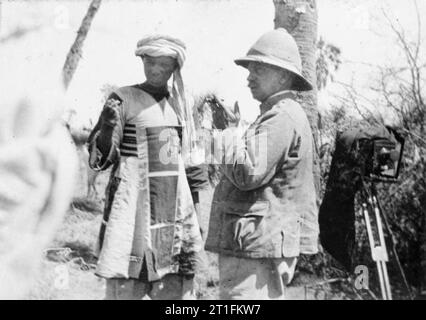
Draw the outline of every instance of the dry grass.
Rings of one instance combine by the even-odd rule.
[[[28,294],[27,299],[57,300],[70,299],[103,299],[106,281],[95,276],[93,272],[96,263],[95,248],[98,233],[102,218],[98,206],[89,201],[79,198],[74,201],[54,239],[43,260],[39,277],[34,285],[32,291]],[[217,299],[217,286],[218,280],[217,255],[204,251],[205,267],[196,277],[197,298],[202,299]],[[68,286],[62,285],[60,273],[67,269]],[[204,217],[202,224],[205,229],[208,223],[208,217]],[[205,202],[203,212],[209,212],[209,203]],[[210,197],[210,191],[204,193],[204,197]],[[83,212],[83,208],[92,210]]]
[[[97,235],[102,218],[98,207],[89,201],[82,201],[82,199],[77,199],[71,206],[65,217],[61,227],[57,232],[55,237],[51,245],[46,251],[46,255],[43,260],[40,272],[40,276],[37,280],[32,291],[28,295],[27,299],[53,299],[57,300],[68,299],[99,299],[103,298],[104,290],[104,280],[95,276],[93,272],[96,259],[94,252],[96,243]],[[91,208],[93,211],[81,211],[82,208]]]

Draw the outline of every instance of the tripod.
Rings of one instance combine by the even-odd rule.
[[[379,278],[381,291],[383,300],[392,300],[392,296],[388,273],[386,264],[389,260],[383,231],[383,227],[381,217],[381,212],[376,195],[374,184],[371,182],[371,190],[369,191],[365,183],[363,183],[362,198],[362,204],[361,202],[363,216],[365,221],[371,252],[372,259],[376,262]]]
[[[392,300],[392,293],[386,263],[389,261],[383,229],[382,216],[385,223],[386,230],[392,237],[392,252],[395,257],[407,290],[411,299],[413,299],[413,297],[397,254],[395,246],[395,242],[385,215],[383,214],[377,195],[377,191],[374,182],[370,180],[370,187],[363,180],[363,187],[361,191],[361,200],[362,214],[365,221],[371,252],[372,259],[376,262],[379,278],[381,292],[383,300]]]

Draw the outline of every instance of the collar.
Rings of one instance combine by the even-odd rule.
[[[167,100],[170,96],[170,94],[167,86],[163,87],[155,87],[151,85],[146,82],[145,82],[137,86],[155,98],[155,100],[159,101],[163,99],[163,98],[167,98]]]
[[[272,95],[263,102],[260,105],[260,110],[261,114],[263,114],[268,111],[278,102],[286,98],[294,98],[295,96],[293,92],[288,90],[283,90]]]

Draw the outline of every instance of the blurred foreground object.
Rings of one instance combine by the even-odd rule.
[[[0,277],[0,299],[15,299],[24,298],[36,277],[43,250],[53,236],[56,228],[62,219],[71,199],[77,167],[76,154],[68,132],[60,120],[63,109],[63,90],[59,81],[48,81],[45,74],[41,73],[32,78],[28,73],[21,77],[15,74],[11,78],[0,77],[0,90],[2,94],[0,113]]]

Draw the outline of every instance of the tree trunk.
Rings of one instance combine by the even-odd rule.
[[[83,45],[89,31],[92,21],[98,10],[101,4],[102,0],[92,0],[92,1],[84,18],[77,33],[77,36],[66,58],[62,71],[63,81],[65,88],[68,88],[70,82],[76,70],[80,59],[82,55],[82,51]]]
[[[303,75],[308,79],[313,86],[313,90],[307,92],[299,93],[297,98],[307,114],[312,130],[317,150],[318,150],[318,124],[317,95],[316,72],[316,54],[317,32],[317,21],[318,15],[317,11],[316,0],[273,0],[275,8],[275,17],[274,22],[275,28],[285,28],[294,38],[298,46],[301,55]],[[315,151],[314,168],[314,174],[316,182],[317,193],[319,194],[320,175],[318,153]]]

